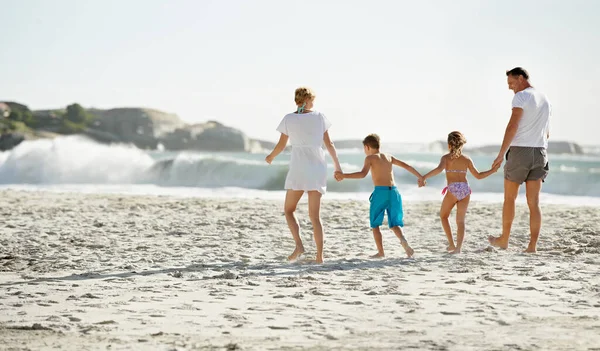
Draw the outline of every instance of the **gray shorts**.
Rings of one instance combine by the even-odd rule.
[[[544,181],[549,171],[547,151],[546,148],[538,147],[519,147],[511,146],[506,155],[506,162],[504,168],[504,175],[505,179],[516,183],[522,184],[523,182],[540,180]]]

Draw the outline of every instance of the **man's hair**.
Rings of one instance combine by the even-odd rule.
[[[523,76],[524,79],[528,80],[529,78],[529,74],[524,68],[520,67],[516,67],[514,68],[506,71],[506,75],[514,77]]]
[[[380,137],[376,134],[369,134],[369,135],[365,137],[363,141],[363,145],[370,147],[370,148],[378,150],[380,147]]]

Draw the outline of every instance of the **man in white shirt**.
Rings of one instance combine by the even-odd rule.
[[[551,106],[546,96],[532,87],[529,82],[529,73],[520,66],[506,72],[509,89],[514,91],[515,95],[512,102],[512,115],[505,132],[503,143],[497,157],[491,166],[501,165],[506,153],[506,163],[504,167],[504,201],[502,219],[502,234],[499,238],[491,236],[488,238],[491,245],[505,249],[508,247],[510,233],[515,214],[515,203],[520,185],[525,181],[527,202],[530,212],[530,242],[525,252],[536,252],[536,247],[541,228],[542,216],[539,204],[539,197],[543,182],[548,173],[548,161],[547,152],[551,111]]]

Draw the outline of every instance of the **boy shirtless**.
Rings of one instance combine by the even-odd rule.
[[[404,224],[403,219],[402,200],[394,181],[393,169],[393,165],[399,166],[407,170],[418,178],[419,186],[424,185],[423,176],[412,167],[392,156],[380,153],[380,139],[378,135],[374,134],[370,134],[363,141],[364,150],[366,155],[365,161],[363,169],[359,172],[345,174],[341,172],[336,172],[335,175],[336,180],[340,181],[344,179],[357,179],[364,178],[371,171],[372,178],[375,188],[370,198],[370,222],[378,252],[373,258],[384,257],[384,251],[382,241],[382,236],[379,226],[383,224],[384,212],[387,212],[389,226],[399,239],[408,257],[412,257],[414,251],[409,245],[404,236],[401,228]]]

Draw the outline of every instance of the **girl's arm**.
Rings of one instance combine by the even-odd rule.
[[[325,146],[332,158],[336,172],[342,172],[340,164],[338,158],[336,149],[334,143],[332,142],[328,133],[328,131],[325,131],[323,138],[323,139]]]
[[[493,168],[487,171],[483,172],[479,172],[475,166],[472,160],[469,158],[468,164],[468,168],[472,175],[477,179],[483,179],[489,176],[494,173],[498,170],[500,166],[499,164],[497,165]]]
[[[280,139],[279,140],[277,144],[271,153],[267,156],[266,155],[265,161],[270,164],[275,158],[277,156],[284,150],[287,144],[288,140],[288,136],[285,134],[281,133]]]
[[[443,156],[440,160],[440,162],[438,166],[434,169],[429,172],[423,176],[424,181],[425,180],[431,177],[437,176],[439,174],[445,169],[446,165],[446,156]]]

